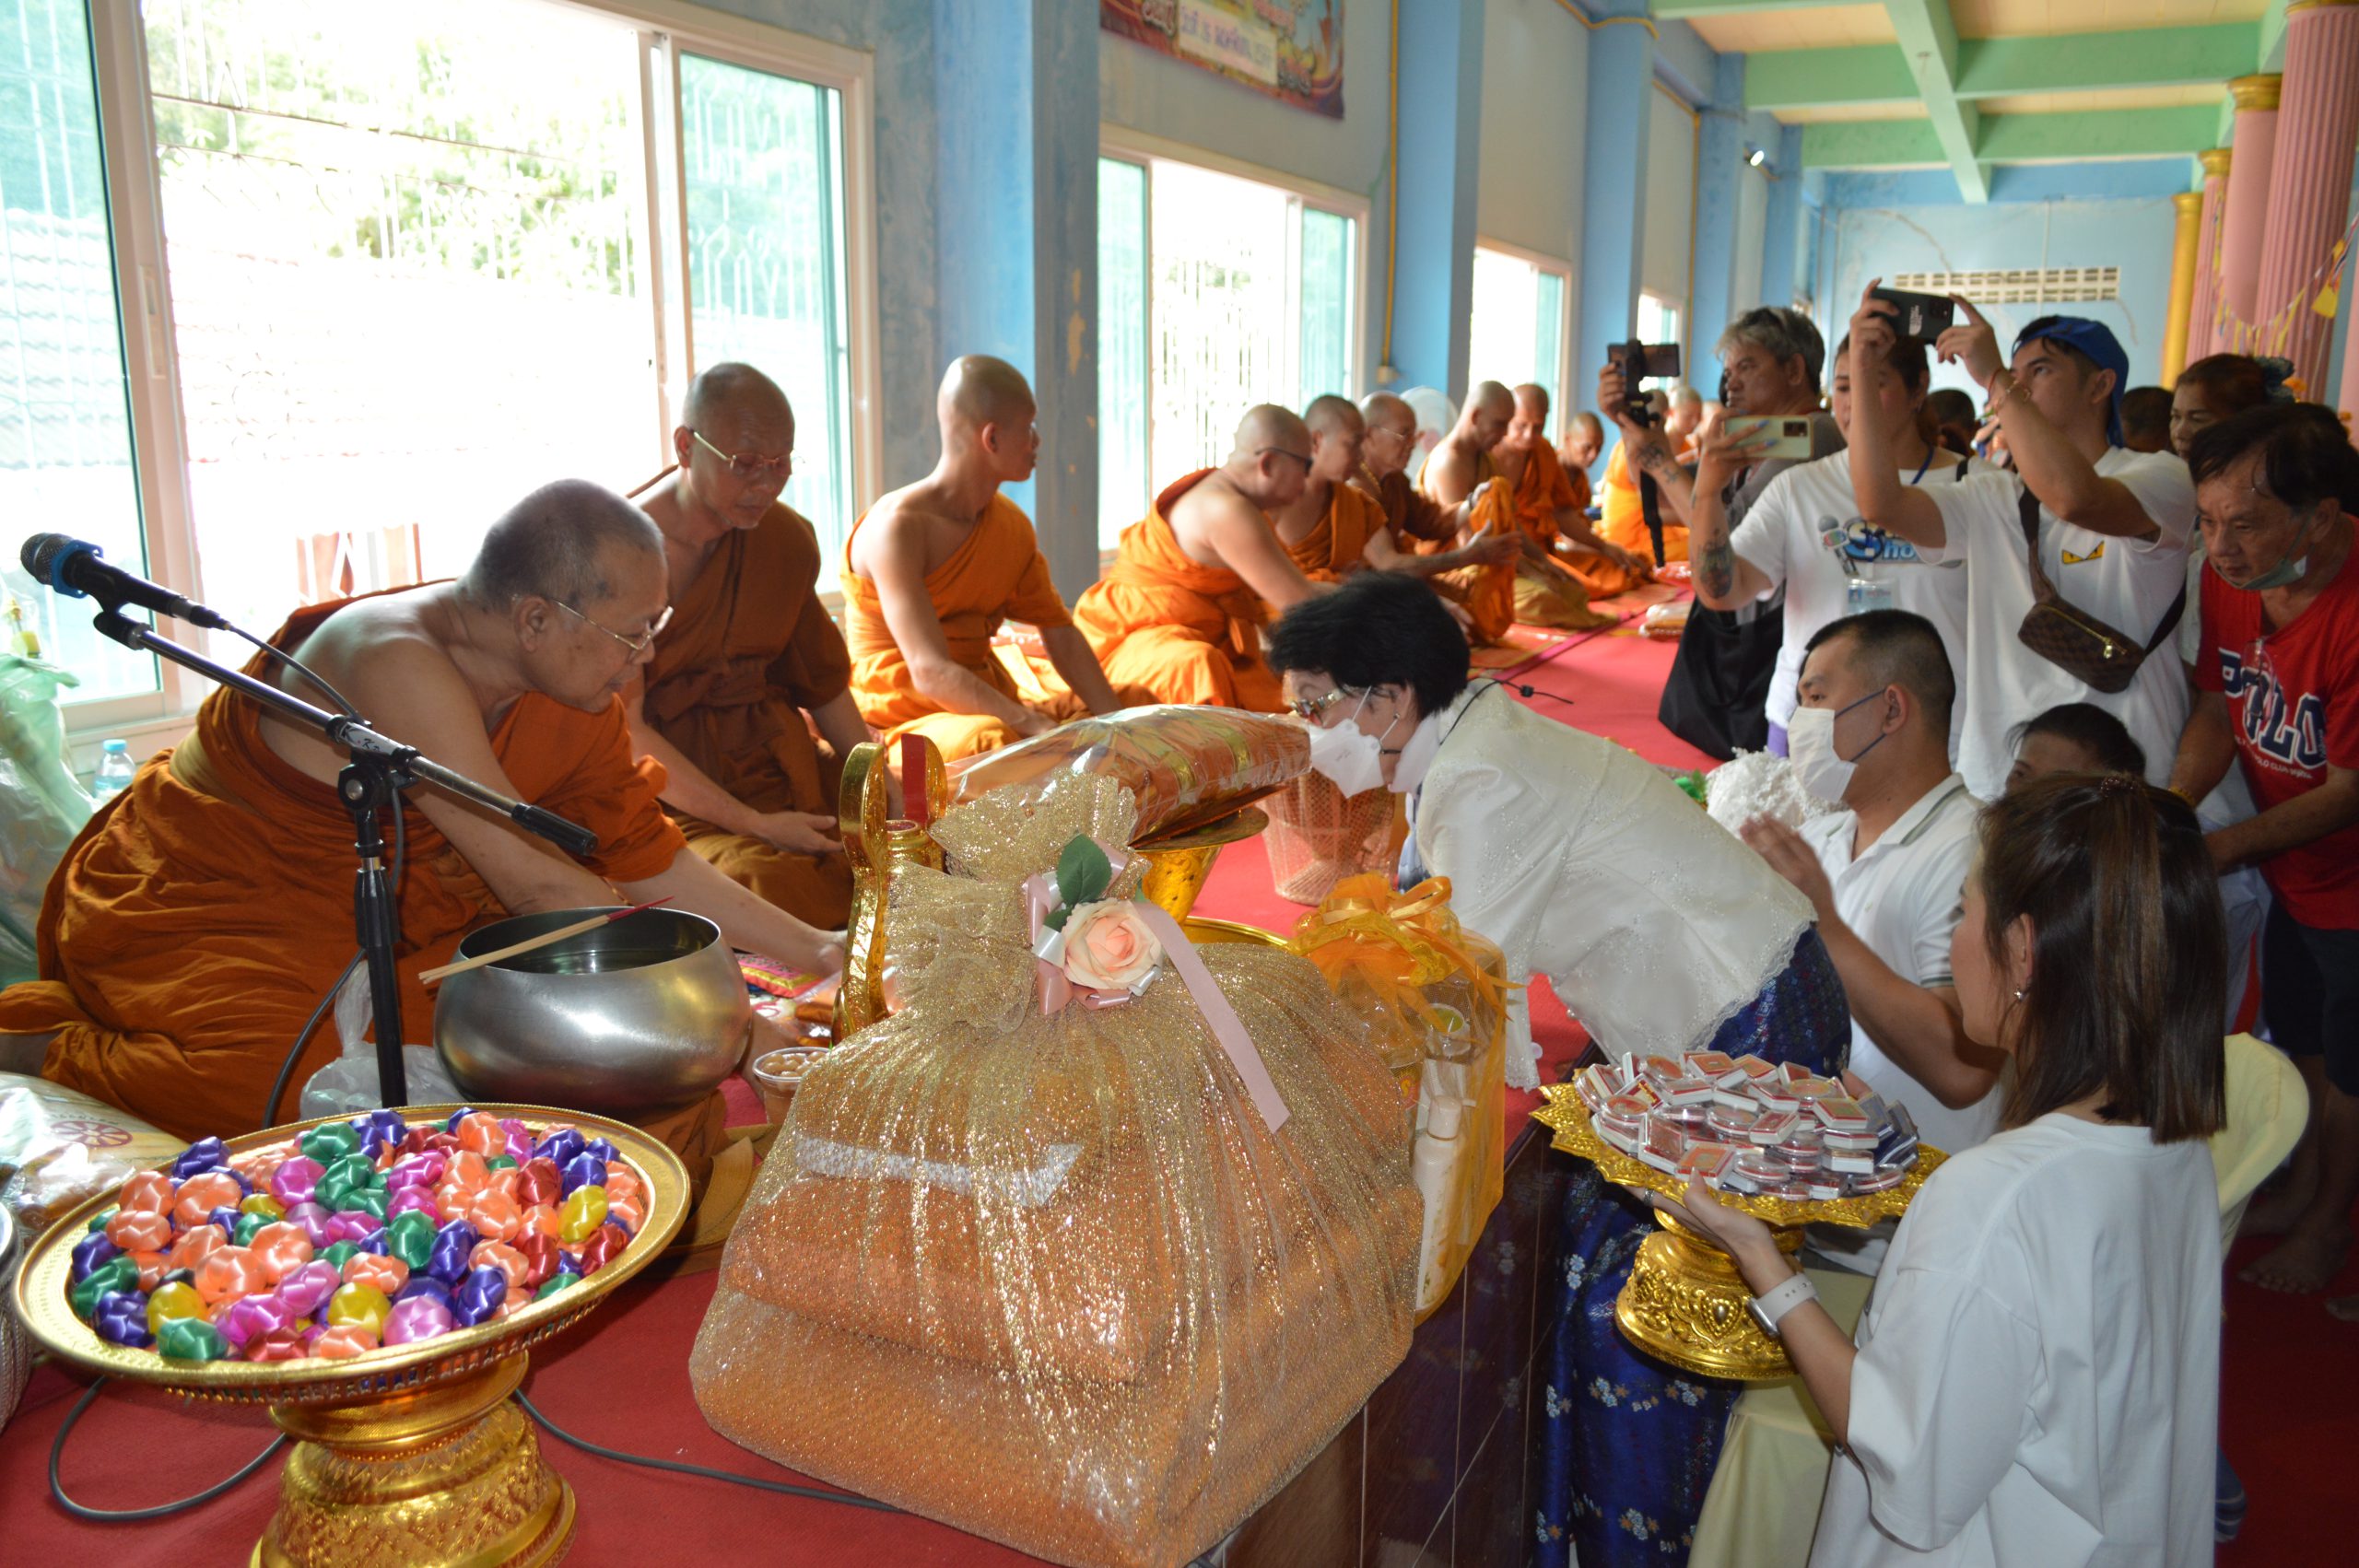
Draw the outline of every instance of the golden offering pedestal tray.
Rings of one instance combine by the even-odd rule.
[[[1675,1367],[1717,1378],[1750,1383],[1776,1381],[1795,1375],[1780,1341],[1763,1333],[1746,1307],[1752,1293],[1731,1258],[1712,1241],[1657,1210],[1658,1231],[1642,1243],[1630,1275],[1616,1301],[1615,1318],[1625,1336],[1645,1352]],[[1790,1258],[1800,1254],[1805,1223],[1835,1223],[1861,1228],[1901,1214],[1944,1155],[1921,1145],[1917,1161],[1898,1186],[1882,1192],[1818,1202],[1719,1191],[1719,1199],[1770,1224],[1780,1251]],[[1682,1197],[1686,1183],[1619,1150],[1594,1130],[1588,1109],[1570,1084],[1547,1084],[1540,1090],[1546,1103],[1532,1116],[1553,1132],[1552,1146],[1596,1164],[1603,1177],[1629,1190]]]
[[[280,1505],[249,1561],[257,1568],[522,1568],[557,1562],[571,1543],[576,1506],[572,1488],[544,1461],[533,1425],[509,1398],[526,1374],[530,1346],[572,1325],[661,1254],[687,1211],[687,1174],[673,1152],[638,1129],[593,1115],[540,1106],[486,1104],[474,1106],[540,1129],[569,1125],[610,1141],[647,1193],[645,1224],[625,1250],[579,1284],[487,1324],[339,1361],[182,1363],[105,1340],[72,1312],[67,1294],[72,1248],[113,1196],[96,1198],[58,1221],[29,1251],[15,1285],[15,1309],[45,1350],[90,1371],[209,1401],[266,1405],[273,1422],[296,1440],[280,1474]],[[227,1141],[231,1154],[283,1141],[338,1116],[291,1123]],[[445,1119],[458,1106],[404,1107],[419,1123]]]
[[[1146,898],[1181,922],[1188,919],[1222,848],[1258,835],[1269,825],[1268,814],[1258,807],[1247,806],[1213,823],[1143,840],[1132,847],[1148,863],[1141,891]]]

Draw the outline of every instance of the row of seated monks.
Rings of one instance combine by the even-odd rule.
[[[951,366],[937,398],[943,452],[932,474],[879,499],[854,525],[839,563],[841,631],[820,602],[823,560],[813,526],[778,500],[791,472],[795,420],[780,388],[749,366],[713,366],[689,389],[672,467],[627,498],[582,480],[545,486],[499,518],[460,579],[301,609],[274,637],[381,729],[447,766],[591,827],[599,848],[580,863],[504,820],[428,788],[406,795],[398,914],[405,1034],[428,1039],[433,999],[416,976],[448,958],[464,933],[503,915],[660,898],[713,919],[732,944],[821,974],[839,964],[851,880],[830,810],[839,758],[871,737],[925,734],[953,759],[1008,744],[1069,719],[1141,703],[1209,703],[1276,712],[1280,687],[1260,655],[1259,627],[1356,569],[1424,576],[1485,640],[1517,620],[1572,627],[1598,621],[1588,602],[1643,579],[1637,557],[1590,532],[1576,488],[1544,438],[1545,393],[1484,383],[1412,486],[1413,411],[1391,394],[1248,411],[1227,462],[1174,480],[1122,537],[1114,563],[1069,612],[1054,590],[1027,518],[1000,489],[1031,476],[1039,448],[1032,391],[1005,362],[970,356]],[[69,848],[46,898],[39,933],[41,978],[0,993],[0,1068],[39,1071],[185,1137],[244,1131],[293,1113],[292,1094],[267,1105],[288,1051],[353,952],[351,828],[334,787],[344,756],[320,738],[228,691],[207,698],[186,742],[151,760]],[[700,1169],[722,1135],[720,1096],[645,1122]],[[297,1059],[296,1086],[339,1051],[334,1029],[318,1030]],[[301,695],[305,679],[264,655],[248,671]],[[994,643],[1009,621],[1038,630],[1038,656]]]

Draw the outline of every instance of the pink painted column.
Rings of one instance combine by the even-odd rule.
[[[2318,275],[2347,223],[2353,155],[2359,148],[2359,4],[2352,0],[2300,0],[2286,12],[2283,86],[2259,276],[2258,320],[2287,310],[2288,318],[2259,348],[2291,359],[2308,396],[2324,401],[2332,322],[2309,308],[2323,281]]]
[[[2195,289],[2190,313],[2187,357],[2189,364],[2218,350],[2214,342],[2223,206],[2232,156],[2231,148],[2212,148],[2198,154],[2203,172]]]
[[[2235,105],[2233,142],[2234,164],[2227,178],[2222,230],[2221,301],[2228,316],[2224,329],[2212,344],[2213,351],[2250,352],[2246,327],[2256,318],[2259,269],[2278,124],[2282,76],[2271,74],[2239,77],[2228,84]]]

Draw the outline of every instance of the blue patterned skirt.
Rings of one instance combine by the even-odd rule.
[[[1550,1283],[1549,1340],[1541,1352],[1540,1480],[1535,1524],[1539,1568],[1684,1563],[1731,1412],[1743,1385],[1675,1371],[1636,1350],[1616,1327],[1614,1305],[1643,1241],[1655,1227],[1648,1206],[1581,1162],[1565,1203],[1560,1227],[1560,1275]],[[1714,1036],[1710,1048],[1833,1073],[1846,1065],[1850,1030],[1847,999],[1829,956],[1814,929],[1804,931],[1787,967]]]

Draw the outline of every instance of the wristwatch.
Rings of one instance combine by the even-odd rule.
[[[1763,1294],[1750,1298],[1747,1303],[1748,1310],[1764,1333],[1773,1338],[1779,1338],[1778,1325],[1786,1315],[1801,1304],[1818,1299],[1815,1287],[1806,1274],[1799,1272]]]

